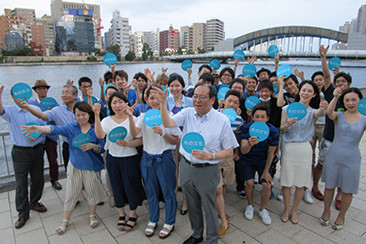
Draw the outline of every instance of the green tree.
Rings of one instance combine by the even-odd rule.
[[[133,61],[135,58],[135,53],[133,51],[129,51],[125,56],[125,60],[128,61]]]
[[[101,51],[103,50],[96,48],[95,51],[95,55],[98,56],[106,56],[104,55],[108,52],[105,51]]]
[[[193,50],[190,49],[187,51],[187,54],[191,55],[189,54],[195,54]]]
[[[185,46],[180,46],[177,51],[178,56],[179,55],[183,55],[184,54],[183,51],[184,50],[186,49]]]
[[[120,49],[120,45],[118,44],[114,44],[116,45],[112,45],[108,47],[107,46],[107,51],[111,53],[114,53],[117,57],[118,61],[121,61]]]
[[[144,61],[148,59],[149,56],[150,58],[153,54],[153,53],[151,49],[147,43],[143,43],[142,56],[142,60],[144,60]]]
[[[205,50],[200,48],[201,47],[197,47],[197,52],[200,54],[206,53],[206,51]]]

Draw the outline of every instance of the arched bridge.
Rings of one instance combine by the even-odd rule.
[[[276,27],[264,29],[252,32],[238,37],[234,39],[234,49],[239,46],[243,44],[249,49],[251,47],[262,43],[263,42],[268,42],[274,40],[292,37],[317,37],[321,40],[322,39],[334,40],[338,42],[346,43],[349,34],[333,30],[318,27],[304,26],[282,26],[280,27]]]

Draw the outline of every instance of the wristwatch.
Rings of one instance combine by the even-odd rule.
[[[216,158],[216,154],[214,153],[212,153],[212,160],[215,160]]]

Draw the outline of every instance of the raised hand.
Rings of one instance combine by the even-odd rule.
[[[319,108],[322,110],[326,110],[328,106],[328,102],[325,100],[321,100],[320,105],[319,103]]]
[[[3,84],[0,88],[0,95],[2,95],[4,89],[4,85]]]
[[[342,87],[337,87],[334,91],[333,93],[334,97],[338,97],[338,98],[342,95],[342,91],[343,91]]]
[[[161,89],[154,87],[152,87],[151,90],[151,94],[152,94],[156,95],[160,103],[163,104],[161,103],[166,103],[166,101],[168,89],[167,89],[164,91],[161,90]]]
[[[114,73],[115,69],[115,64],[114,63],[110,63],[109,68],[110,68],[112,73]]]
[[[136,102],[134,105],[130,107],[131,106],[126,106],[124,109],[124,111],[127,115],[132,116],[133,115],[133,111],[135,107],[137,104]]]
[[[102,89],[104,86],[104,79],[100,77],[99,80],[99,84]]]
[[[321,45],[319,48],[319,53],[321,57],[326,57],[327,52],[329,48],[329,44],[325,49],[324,46],[325,45]]]
[[[299,70],[296,68],[294,70],[294,74],[300,78],[302,80],[304,80],[304,72]]]
[[[238,66],[238,65],[240,61],[240,59],[238,58],[234,60],[234,65],[237,66]]]
[[[99,116],[101,108],[101,104],[99,103],[95,103],[93,106],[93,110],[95,114],[95,116]]]
[[[66,85],[73,85],[74,81],[75,80],[67,79]]]
[[[165,74],[167,72],[168,68],[163,68],[162,66],[162,73]]]
[[[283,89],[284,83],[284,79],[286,78],[285,75],[283,75],[278,78],[278,83],[279,87],[282,87]]]
[[[255,60],[256,62],[257,56],[255,55],[249,58],[248,56],[247,60],[248,58],[248,63],[250,64],[254,64]]]

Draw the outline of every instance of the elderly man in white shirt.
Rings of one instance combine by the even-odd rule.
[[[167,109],[166,102],[167,93],[157,89],[153,89],[159,98],[161,113],[161,118],[164,126],[170,128],[178,126],[183,126],[183,135],[192,132],[198,133],[204,138],[205,144],[203,150],[192,150],[192,153],[185,152],[181,143],[179,152],[183,155],[180,165],[180,175],[181,183],[188,205],[188,211],[193,233],[184,243],[200,243],[203,239],[203,229],[204,231],[202,205],[205,211],[206,217],[206,243],[218,243],[218,220],[215,199],[216,190],[220,180],[220,174],[218,164],[220,160],[232,156],[234,148],[239,146],[230,125],[229,119],[224,115],[211,108],[215,101],[216,91],[214,87],[201,84],[195,87],[193,98],[193,107],[185,108],[171,118]]]

